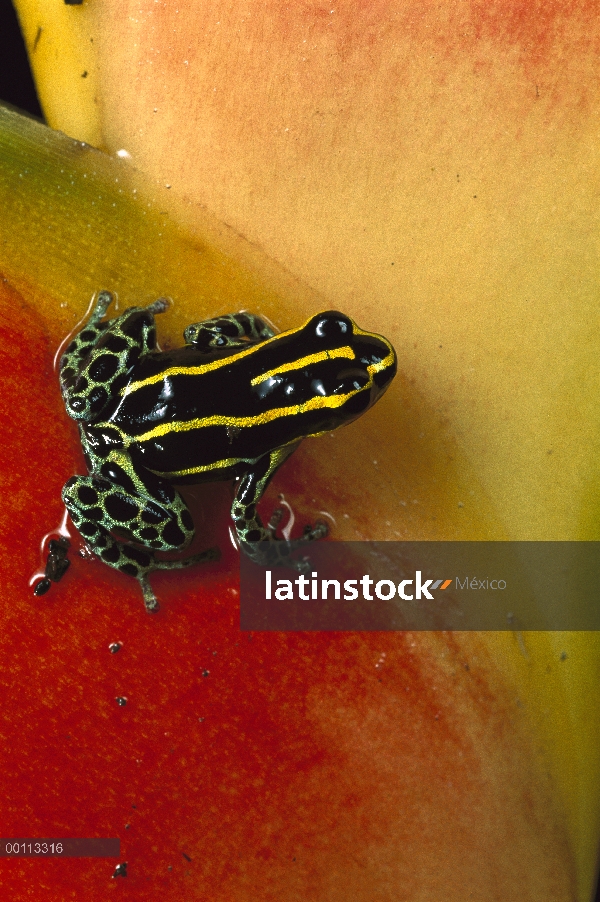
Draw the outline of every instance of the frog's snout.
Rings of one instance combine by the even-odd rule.
[[[387,388],[397,373],[397,360],[395,351],[390,342],[382,336],[374,333],[367,333],[355,327],[353,346],[357,361],[372,378],[371,403],[375,402]]]
[[[377,397],[386,389],[396,374],[397,370],[397,360],[395,352],[391,344],[384,338],[376,334],[363,333],[357,342],[357,357],[360,361],[373,375],[373,383],[379,389]]]

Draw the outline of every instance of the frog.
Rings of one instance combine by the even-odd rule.
[[[390,342],[379,334],[363,331],[346,315],[332,310],[313,314],[303,325],[279,333],[264,317],[248,312],[225,314],[191,324],[184,330],[184,346],[165,351],[158,348],[155,317],[167,311],[171,303],[162,297],[144,306],[132,306],[110,319],[106,314],[116,295],[105,289],[96,294],[89,313],[59,359],[59,380],[66,413],[77,423],[88,475],[74,475],[65,484],[61,494],[72,521],[93,554],[110,567],[139,581],[146,610],[153,614],[160,606],[148,577],[156,570],[174,570],[219,559],[219,550],[213,547],[188,557],[164,559],[163,552],[185,552],[194,537],[194,521],[178,486],[228,480],[236,483],[230,515],[240,551],[262,566],[285,564],[304,571],[309,565],[306,559],[293,560],[291,542],[277,535],[281,509],[264,526],[257,507],[273,475],[306,438],[324,435],[359,418],[381,398],[397,372],[396,354]],[[328,533],[324,521],[306,527],[300,543],[322,538]]]

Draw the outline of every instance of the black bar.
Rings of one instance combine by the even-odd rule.
[[[120,857],[120,840],[111,838],[26,838],[0,838],[0,858],[45,858],[54,857],[59,858],[88,857]]]
[[[241,563],[240,629],[258,631],[465,630],[559,630],[563,631],[600,630],[600,542],[297,542],[287,543],[291,560],[297,559],[301,570],[271,565],[259,567],[242,554]]]

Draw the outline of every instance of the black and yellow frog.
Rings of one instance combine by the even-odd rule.
[[[256,507],[271,477],[304,438],[325,433],[354,420],[372,406],[387,388],[396,373],[396,354],[384,337],[363,331],[347,316],[333,311],[313,315],[302,327],[277,334],[261,317],[247,313],[229,314],[187,326],[184,347],[163,352],[156,348],[155,314],[165,312],[169,303],[162,298],[143,308],[133,306],[114,319],[103,319],[114,295],[101,291],[84,326],[67,347],[60,361],[60,385],[68,414],[78,422],[89,475],[70,478],[61,494],[74,522],[93,552],[108,565],[139,580],[148,612],[159,608],[147,577],[153,570],[177,568],[219,557],[214,548],[180,561],[158,559],[154,552],[183,551],[194,537],[194,524],[186,504],[174,485],[237,479],[237,484],[231,513],[241,549],[259,564],[277,563],[289,553],[290,543],[275,537],[276,521],[264,528]],[[327,534],[323,523],[306,529],[304,541]]]

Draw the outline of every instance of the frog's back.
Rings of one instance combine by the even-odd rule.
[[[201,353],[189,346],[170,352],[149,354],[140,360],[131,379],[107,419],[129,437],[132,449],[149,469],[175,478],[225,478],[274,449],[332,429],[356,418],[385,390],[395,371],[395,354],[384,338],[359,331],[347,317],[332,313],[315,316],[302,328],[236,351]]]

